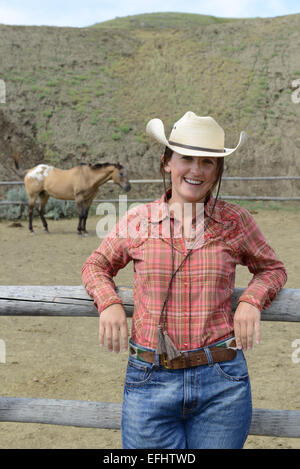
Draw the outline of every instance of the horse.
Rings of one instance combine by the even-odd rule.
[[[38,210],[45,232],[49,232],[47,222],[44,216],[44,208],[50,196],[63,200],[75,200],[76,202],[79,220],[77,229],[78,235],[87,234],[86,223],[89,209],[95,197],[99,187],[110,179],[118,185],[127,193],[131,188],[126,169],[121,164],[107,163],[98,163],[94,164],[82,163],[68,170],[63,170],[47,164],[40,164],[26,171],[24,179],[25,188],[28,196],[29,226],[29,231],[33,234],[34,232],[32,224],[33,212],[37,198],[40,200]],[[14,153],[13,156],[15,163],[15,167],[18,173],[19,168],[18,161],[18,154]]]

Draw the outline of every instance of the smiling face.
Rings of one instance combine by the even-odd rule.
[[[172,156],[167,162],[164,167],[165,171],[171,174],[172,188],[172,195],[170,201],[171,203],[178,202],[182,205],[187,202],[191,203],[204,202],[207,195],[212,189],[217,181],[219,173],[218,161],[219,157],[203,157],[185,156],[175,152],[173,152]]]

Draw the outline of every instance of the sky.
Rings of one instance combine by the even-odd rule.
[[[244,18],[255,17],[271,17],[300,13],[300,0],[184,0],[168,0],[163,2],[159,0],[97,0],[62,0],[0,0],[0,24],[17,25],[38,25],[84,27],[100,22],[120,17],[144,13],[165,12],[176,12],[193,13],[224,17]]]

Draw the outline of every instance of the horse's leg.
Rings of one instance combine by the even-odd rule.
[[[89,207],[85,210],[85,213],[83,217],[83,224],[82,229],[85,234],[89,234],[88,233],[86,229],[86,223],[88,215]]]
[[[46,205],[49,198],[49,194],[48,194],[44,191],[42,191],[39,195],[40,200],[39,207],[38,209],[41,220],[43,224],[44,230],[46,232],[48,232],[48,227],[47,222],[44,216],[44,211],[45,205]]]
[[[35,205],[36,197],[29,197],[28,205],[28,209],[29,225],[29,229],[30,233],[34,233],[32,222],[33,216],[33,212]]]
[[[88,212],[93,199],[93,198],[90,199],[77,201],[77,208],[79,217],[79,221],[77,230],[79,235],[82,235],[82,233],[87,234],[89,233],[86,230],[86,221],[88,216]]]
[[[86,229],[86,222],[88,217],[88,213],[93,200],[93,198],[89,199],[91,200],[86,201],[85,212],[83,218],[83,226],[82,228],[84,233],[87,234],[88,234],[87,230]]]
[[[78,235],[82,235],[84,210],[84,201],[80,200],[81,201],[76,201],[77,205],[78,216],[79,218],[77,229],[77,231]]]

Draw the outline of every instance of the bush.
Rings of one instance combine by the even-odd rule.
[[[77,216],[77,210],[76,205],[74,201],[69,201],[61,200],[50,197],[47,203],[45,213],[45,217],[51,219],[57,220],[61,218],[71,218]]]
[[[27,205],[7,205],[5,206],[0,206],[0,219],[14,220],[15,219],[25,218],[28,214],[28,210]],[[6,201],[21,201],[27,204],[28,202],[27,194],[24,187],[20,187],[9,190],[7,193]]]
[[[26,191],[24,187],[18,187],[20,188],[15,188],[8,191],[6,197],[6,201],[19,201],[27,203],[25,205],[14,205],[0,206],[0,219],[14,220],[15,219],[26,219],[28,216],[28,199]],[[77,210],[76,205],[74,201],[66,201],[57,199],[50,197],[46,205],[45,210],[45,217],[51,219],[57,220],[61,218],[68,218],[77,217]],[[37,208],[35,208],[33,216],[39,216]],[[37,198],[37,203],[39,200]]]

